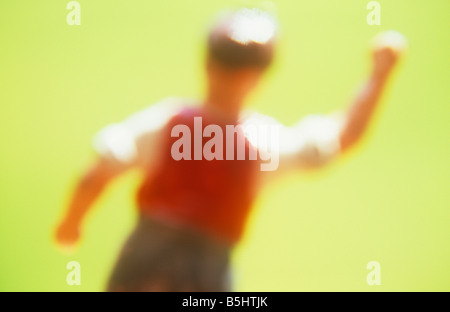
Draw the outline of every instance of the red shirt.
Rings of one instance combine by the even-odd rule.
[[[249,160],[250,149],[255,149],[245,137],[245,145],[246,155],[245,160],[237,160],[238,135],[234,133],[234,138],[227,138],[224,122],[206,113],[200,108],[186,108],[172,118],[163,131],[162,147],[160,161],[155,172],[149,173],[138,191],[137,200],[142,213],[152,216],[158,216],[200,230],[209,235],[220,237],[233,244],[237,242],[242,234],[249,211],[254,198],[257,174],[260,164],[258,160]],[[223,134],[223,160],[207,160],[203,157],[199,160],[194,160],[194,117],[202,117],[202,132],[207,125],[213,124],[221,127]],[[177,125],[186,125],[191,131],[191,160],[182,159],[177,161],[171,155],[172,144],[177,141],[180,137],[171,137],[172,128]],[[234,139],[234,160],[226,160],[226,139]],[[202,146],[212,138],[202,136]]]

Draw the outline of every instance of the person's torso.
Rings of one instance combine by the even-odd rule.
[[[257,179],[260,163],[249,155],[255,155],[255,147],[249,143],[239,127],[231,135],[227,135],[227,125],[210,114],[206,114],[202,108],[185,108],[171,119],[163,131],[163,137],[161,141],[161,154],[160,161],[154,172],[148,174],[138,192],[138,205],[143,213],[172,222],[190,226],[233,243],[237,242],[241,235],[252,203],[255,195]],[[180,145],[183,134],[177,130],[172,137],[172,130],[178,125],[185,130],[189,129],[190,136],[183,137],[184,144]],[[245,154],[243,158],[242,149],[245,145]],[[207,127],[214,125],[219,127]],[[238,152],[240,157],[238,161]]]

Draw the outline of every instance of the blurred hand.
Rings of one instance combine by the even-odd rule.
[[[57,228],[55,234],[56,241],[59,245],[65,249],[71,249],[75,246],[78,241],[80,237],[80,232],[78,224],[74,224],[73,222],[68,222],[67,220],[63,220]]]
[[[383,77],[387,76],[391,71],[394,66],[406,49],[407,44],[406,39],[403,35],[395,31],[387,31],[379,34],[374,38],[373,45],[374,73],[375,75]]]

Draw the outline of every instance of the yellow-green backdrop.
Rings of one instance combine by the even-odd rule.
[[[202,68],[205,28],[221,8],[256,4],[277,12],[282,30],[277,61],[256,94],[249,101],[250,106],[290,124],[309,113],[324,113],[347,106],[369,69],[368,41],[380,30],[397,29],[409,39],[409,51],[392,80],[369,135],[359,147],[324,170],[310,174],[293,174],[267,188],[256,205],[244,239],[234,255],[235,289],[243,291],[450,291],[449,118],[449,0],[381,0],[381,25],[369,26],[366,21],[368,0],[276,1],[272,4],[247,1],[170,0],[132,1],[81,0],[81,26],[69,26],[66,22],[68,0],[48,1],[1,0],[0,5],[0,291],[101,291],[123,240],[131,229],[136,215],[133,200],[138,175],[130,173],[112,185],[96,206],[84,228],[83,241],[76,253],[65,256],[51,242],[52,230],[77,178],[92,159],[91,139],[94,133],[109,123],[121,120],[133,112],[169,95],[196,97],[202,95],[204,80]],[[66,285],[67,264],[71,259],[81,263],[81,286]],[[368,261],[379,261],[381,268],[381,286],[369,286],[366,281]]]

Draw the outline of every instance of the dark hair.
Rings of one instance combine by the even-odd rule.
[[[267,12],[257,9],[249,9],[245,8],[239,10],[224,17],[214,26],[209,35],[208,42],[208,49],[209,57],[228,67],[236,68],[245,67],[254,67],[263,69],[270,65],[274,54],[274,46],[277,30],[277,25],[274,18],[270,16]]]

